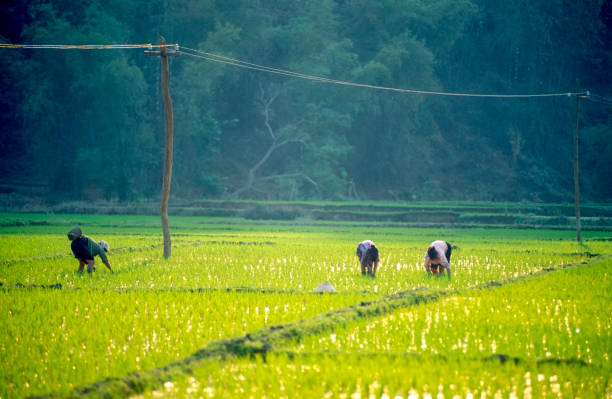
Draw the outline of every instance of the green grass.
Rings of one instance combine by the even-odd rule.
[[[603,253],[610,244],[606,241],[595,241],[580,245],[563,237],[562,232],[551,232],[548,239],[542,239],[543,232],[521,231],[392,229],[363,229],[362,233],[347,229],[313,228],[295,232],[280,229],[276,232],[260,231],[226,231],[220,226],[218,233],[177,229],[173,241],[173,256],[168,260],[162,259],[160,235],[132,235],[130,230],[115,226],[112,236],[103,228],[92,229],[91,238],[104,239],[111,244],[111,262],[117,272],[111,276],[99,263],[99,272],[94,279],[76,274],[76,261],[71,258],[68,241],[62,233],[43,235],[0,235],[0,247],[5,267],[0,269],[0,281],[8,285],[45,285],[60,284],[66,288],[82,287],[136,289],[165,289],[181,287],[210,288],[249,287],[301,292],[311,290],[323,281],[330,281],[340,292],[349,293],[369,292],[382,295],[433,285],[454,288],[473,286],[485,281],[515,277],[558,265],[576,262],[597,253]],[[428,279],[422,272],[423,249],[436,237],[443,237],[457,246],[452,255],[454,277],[452,281]],[[365,237],[375,239],[381,252],[380,272],[376,280],[364,278],[356,272],[358,267],[353,247]],[[126,229],[126,235],[117,234]]]
[[[327,202],[241,201],[209,200],[184,201],[176,199],[171,202],[169,211],[172,222],[186,216],[205,218],[212,223],[253,224],[270,224],[269,219],[280,225],[323,225],[358,226],[366,223],[371,226],[422,227],[451,226],[458,227],[530,228],[572,230],[575,225],[573,204],[511,203],[454,201],[436,202]],[[49,214],[33,214],[28,218],[18,215],[5,214],[5,218],[0,218],[0,226],[51,226],[66,219],[60,214],[99,214],[98,220],[103,219],[105,214],[119,214],[128,216],[126,223],[134,222],[139,214],[157,215],[159,207],[157,203],[147,202],[121,203],[112,201],[62,203],[44,208]],[[590,203],[581,205],[583,230],[612,230],[612,205]],[[150,223],[151,219],[147,220],[140,218],[140,222]]]
[[[268,325],[283,323],[306,318],[360,301],[360,297],[353,296],[305,295],[211,292],[160,292],[138,291],[123,292],[86,290],[59,292],[51,290],[18,290],[0,291],[0,359],[2,398],[54,391],[66,391],[76,386],[113,376],[120,377],[127,371],[141,371],[182,359],[215,340],[240,336]]]
[[[213,398],[259,397],[298,398],[477,398],[544,398],[575,397],[590,399],[610,397],[609,377],[587,367],[576,365],[529,364],[501,363],[494,361],[451,360],[442,362],[431,358],[412,359],[405,357],[361,357],[357,355],[331,355],[323,353],[319,355],[305,356],[291,356],[284,354],[269,354],[265,358],[224,360],[216,359],[207,361],[202,367],[193,370],[193,374],[174,381],[168,381],[157,389],[145,393],[136,398]]]
[[[299,351],[316,352],[414,354],[421,356],[435,356],[479,358],[501,353],[528,360],[547,359],[574,359],[600,367],[609,366],[612,337],[612,315],[609,311],[612,285],[612,261],[608,260],[589,267],[562,270],[537,279],[522,281],[497,289],[468,291],[464,294],[441,299],[433,304],[423,304],[394,312],[386,316],[349,326],[344,326],[325,336],[311,336],[298,343]]]
[[[396,311],[388,315],[357,321],[318,335],[312,335],[289,343],[254,359],[207,360],[193,370],[192,375],[186,375],[147,393],[143,397],[233,397],[249,395],[275,397],[457,397],[565,397],[602,398],[612,396],[610,354],[612,339],[612,316],[610,312],[611,260],[592,265],[555,272],[539,278],[525,280],[493,290],[479,290]]]
[[[421,395],[442,392],[448,397],[486,391],[523,396],[529,379],[534,397],[557,394],[556,383],[565,396],[589,397],[589,393],[605,393],[609,386],[609,359],[602,354],[610,347],[610,264],[561,270],[564,266],[582,263],[612,254],[611,234],[605,231],[585,231],[583,244],[575,243],[573,231],[547,230],[416,228],[373,225],[248,222],[232,219],[200,217],[171,217],[172,257],[163,259],[159,217],[86,215],[1,214],[0,235],[0,397],[18,397],[55,392],[62,396],[81,386],[94,397],[106,392],[120,396],[143,392],[146,396],[206,397],[212,392],[219,397],[249,396],[295,397],[368,395],[409,397],[412,388]],[[110,274],[98,259],[95,275],[78,274],[65,233],[76,224],[82,226],[86,235],[110,242],[109,259],[116,273]],[[452,255],[453,279],[427,277],[421,265],[427,244],[440,237],[456,245]],[[374,239],[382,253],[377,279],[360,276],[355,250],[357,243],[366,238]],[[522,360],[516,364],[481,361],[496,351]],[[339,293],[322,295],[311,292],[322,281],[330,281]],[[580,361],[556,364],[539,362],[548,359],[572,359]],[[414,373],[415,370],[444,369],[443,381],[438,372]],[[437,332],[446,330],[454,339],[441,339]]]

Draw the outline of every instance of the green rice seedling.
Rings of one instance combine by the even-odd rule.
[[[566,397],[599,398],[609,396],[610,388],[608,377],[591,368],[573,364],[558,365],[510,362],[503,364],[497,361],[478,361],[467,359],[456,359],[444,360],[434,357],[415,358],[400,356],[346,354],[336,355],[322,353],[315,355],[291,356],[284,354],[269,354],[264,358],[219,360],[207,362],[190,374],[173,381],[168,381],[158,388],[134,398],[224,398],[247,397],[302,398],[379,398],[383,399],[484,398],[551,398]]]
[[[65,254],[70,251],[69,243],[60,236],[56,235],[52,236],[45,234],[36,234],[32,235],[0,235],[0,259],[3,263],[7,263],[25,259],[48,258]]]
[[[422,261],[425,245],[415,242],[412,236],[403,236],[404,230],[389,229],[381,232],[382,237],[379,243],[382,256],[377,279],[365,278],[360,275],[358,262],[354,252],[355,240],[352,233],[346,237],[334,235],[328,232],[274,233],[253,232],[223,233],[213,239],[207,235],[180,235],[174,241],[173,256],[168,260],[162,258],[159,237],[149,236],[127,236],[111,241],[110,262],[118,273],[109,276],[102,267],[92,279],[75,273],[77,263],[71,256],[67,241],[50,240],[63,248],[55,253],[65,254],[42,258],[30,257],[14,260],[0,267],[0,281],[7,284],[42,285],[61,284],[65,287],[82,287],[134,289],[177,288],[221,288],[244,287],[304,292],[311,290],[323,281],[330,281],[339,292],[370,292],[381,296],[399,292],[434,286],[450,289],[475,286],[491,280],[501,281],[586,259],[590,256],[575,243],[565,241],[555,242],[532,240],[493,241],[484,245],[468,235],[463,241],[456,237],[459,246],[452,255],[453,278],[450,282],[445,279],[427,278],[422,265]],[[610,251],[608,242],[597,242],[599,252]]]
[[[609,311],[610,291],[612,287],[611,260],[606,260],[594,266],[564,270],[537,279],[515,283],[496,290],[475,290],[464,295],[444,298],[432,304],[424,304],[397,311],[389,315],[342,328],[324,336],[315,336],[304,339],[298,346],[298,350],[308,352],[312,351],[408,354],[481,357],[501,353],[526,359],[575,359],[591,364],[605,365],[609,363],[610,347],[612,340],[612,315]]]
[[[305,226],[283,223],[231,224],[229,219],[172,218],[173,249],[171,259],[163,259],[158,217],[72,215],[20,215],[33,223],[7,223],[0,233],[0,397],[17,397],[54,392],[67,393],[73,387],[166,365],[218,341],[251,333],[267,326],[314,317],[328,311],[405,292],[461,292],[493,282],[503,283],[591,259],[595,254],[611,254],[610,233],[587,231],[582,244],[574,243],[573,232],[544,230],[423,229],[335,223]],[[373,395],[377,397],[480,396],[483,392],[490,396],[582,396],[606,391],[610,348],[609,286],[588,283],[610,281],[606,267],[593,275],[575,276],[568,271],[554,272],[558,279],[542,278],[537,285],[532,280],[495,290],[475,291],[429,304],[401,309],[385,316],[343,326],[316,337],[303,337],[294,345],[279,347],[283,353],[268,353],[264,359],[215,360],[194,370],[193,380],[180,378],[147,395],[234,397],[240,395],[285,397]],[[97,261],[98,271],[92,275],[76,273],[77,263],[71,254],[66,232],[74,225],[88,226],[85,233],[95,239],[106,239],[111,245],[109,259],[116,273],[111,274]],[[428,243],[442,237],[455,245],[452,259],[453,279],[428,277],[421,266]],[[361,276],[355,252],[356,243],[366,238],[374,239],[381,251],[381,264],[376,278]],[[494,352],[522,359],[519,364],[481,363]],[[311,294],[314,287],[327,280],[338,290],[334,295]],[[454,338],[440,341],[440,330],[445,330]],[[577,289],[591,296],[575,297]],[[39,288],[59,284],[61,289]]]
[[[0,291],[0,370],[0,397],[18,397],[54,391],[66,391],[76,386],[111,376],[121,376],[129,371],[144,370],[182,359],[212,341],[239,336],[266,326],[306,318],[354,303],[362,297],[343,295],[307,295],[218,292],[193,293],[187,292],[76,290],[13,289]]]
[[[599,398],[611,395],[609,350],[612,339],[612,321],[609,310],[611,260],[591,266],[568,269],[493,290],[477,291],[438,302],[400,310],[389,315],[355,323],[318,336],[306,337],[295,343],[280,347],[279,351],[254,360],[242,358],[204,362],[185,375],[140,396],[144,398],[167,397],[181,398],[200,397],[352,397],[393,398],[564,397]]]

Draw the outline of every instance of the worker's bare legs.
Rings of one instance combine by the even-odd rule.
[[[85,261],[81,259],[77,259],[79,260],[79,263],[78,272],[82,273],[84,271]]]
[[[87,272],[91,274],[93,272],[96,270],[94,262],[94,260],[86,260],[87,264]]]

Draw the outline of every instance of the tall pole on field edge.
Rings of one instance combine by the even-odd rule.
[[[574,202],[576,222],[576,237],[578,242],[581,242],[581,233],[580,210],[580,197],[579,174],[579,124],[580,102],[581,98],[589,96],[589,91],[587,91],[583,94],[579,94],[578,92],[580,84],[579,80],[577,80],[575,99],[575,110],[573,136],[573,170],[574,192]]]
[[[173,116],[172,103],[169,91],[169,69],[168,56],[180,54],[178,50],[178,45],[173,45],[174,50],[168,50],[164,37],[160,37],[160,51],[155,51],[149,50],[144,52],[150,55],[155,55],[160,57],[161,61],[161,82],[162,94],[164,102],[165,118],[165,150],[163,176],[161,195],[161,204],[160,208],[164,245],[164,249],[163,254],[166,259],[170,257],[171,253],[171,240],[169,228],[168,213],[168,204],[170,192],[172,175],[173,153]]]
[[[579,119],[579,111],[580,99],[578,95],[576,95],[575,106],[575,116],[573,138],[573,146],[574,150],[573,163],[574,196],[574,202],[576,222],[576,231],[577,241],[581,243],[581,234],[580,211],[580,201],[579,178],[579,147],[578,149],[579,141],[578,133]]]

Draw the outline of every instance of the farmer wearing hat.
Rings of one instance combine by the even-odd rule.
[[[68,238],[71,242],[71,248],[74,255],[79,261],[79,272],[83,272],[85,264],[87,264],[87,272],[91,273],[96,270],[94,263],[94,258],[97,254],[109,270],[113,272],[106,255],[109,249],[108,243],[104,241],[97,243],[88,237],[83,235],[81,229],[78,227],[74,227],[68,234]]]

